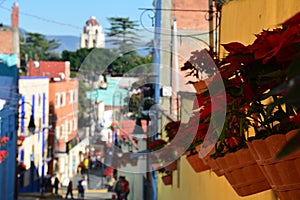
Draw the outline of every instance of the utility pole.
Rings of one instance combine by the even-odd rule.
[[[213,0],[209,0],[209,6],[208,4],[209,8],[209,43],[210,47],[214,50],[214,26],[213,22],[214,24],[213,15]]]

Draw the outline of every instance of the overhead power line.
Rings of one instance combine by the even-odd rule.
[[[49,19],[35,15],[30,14],[25,12],[19,12],[20,15],[22,15],[37,19],[38,20],[46,22],[55,24],[63,26],[67,26],[73,28],[77,30],[77,29],[81,30],[83,28],[72,24],[60,22],[61,21],[57,21],[50,19]],[[0,3],[0,8],[4,9],[5,10],[10,11],[13,9],[2,6],[2,4],[5,0],[1,2]]]

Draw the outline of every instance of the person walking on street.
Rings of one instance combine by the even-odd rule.
[[[121,175],[120,177],[119,175],[118,180],[115,185],[114,190],[115,193],[116,191],[117,197],[118,200],[122,200],[122,195],[121,197],[122,193],[122,180],[123,182]]]
[[[78,199],[84,199],[84,188],[82,184],[82,181],[78,181],[78,187],[77,185],[78,193]]]
[[[128,195],[130,190],[129,189],[129,183],[126,179],[125,176],[119,176],[119,178],[117,182],[116,183],[115,187],[115,191],[117,194],[118,200],[127,200]]]
[[[58,177],[55,177],[54,184],[55,195],[56,194],[58,194],[59,181]]]
[[[71,195],[71,199],[75,199],[73,197],[73,184],[71,180],[70,180],[67,188],[67,192],[65,198],[66,199],[67,199],[69,194]]]
[[[84,192],[88,189],[87,182],[85,177],[83,177],[82,181],[81,179],[81,184],[83,187],[83,192]]]
[[[125,200],[127,200],[128,195],[130,190],[129,189],[129,184],[128,179],[127,181],[125,176],[122,176],[122,195],[124,199]]]

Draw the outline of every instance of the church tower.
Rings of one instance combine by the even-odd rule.
[[[102,27],[96,19],[96,18],[97,17],[93,16],[88,20],[87,20],[82,33],[81,32],[81,37],[80,48],[104,48],[105,46],[105,36]]]

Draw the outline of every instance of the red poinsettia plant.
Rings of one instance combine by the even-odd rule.
[[[24,135],[20,135],[19,137],[18,135],[17,141],[17,145],[20,146],[22,145],[25,139],[25,136]]]
[[[151,151],[156,151],[164,147],[167,143],[165,140],[161,139],[156,139],[148,143],[148,150]]]
[[[0,151],[0,163],[3,162],[4,159],[8,156],[8,152],[6,150],[2,149]],[[0,140],[0,147],[3,148],[5,146],[9,139],[7,136],[3,136]]]
[[[295,75],[295,69],[291,69],[292,64],[300,53],[300,12],[282,24],[282,27],[271,30],[265,30],[258,34],[256,39],[251,45],[245,46],[239,43],[231,43],[222,46],[230,53],[224,60],[227,64],[226,69],[227,73],[233,71],[241,77],[244,97],[250,107],[245,113],[251,120],[251,125],[255,130],[257,138],[265,138],[272,134],[285,133],[298,127],[297,119],[299,118],[299,108],[292,104],[283,101],[285,95],[288,89],[284,84],[289,80],[293,79]]]
[[[180,127],[181,123],[181,121],[171,121],[169,122],[165,125],[164,129],[166,133],[166,137],[167,137],[169,142],[175,137]]]
[[[216,150],[215,156],[221,156],[228,152],[236,151],[238,149],[246,146],[244,133],[246,129],[248,121],[244,113],[247,103],[242,92],[243,88],[241,87],[242,79],[238,75],[237,77],[235,71],[231,71],[225,68],[229,65],[211,56],[210,62],[214,62],[214,66],[220,70],[222,78],[213,75],[215,74],[210,74],[211,77],[208,78],[198,91],[193,107],[194,113],[187,124],[187,127],[196,127],[197,133],[191,145],[187,150],[191,153],[195,152],[196,147],[203,142],[204,138],[207,140],[216,141],[216,137],[219,137],[218,141],[215,148]],[[212,126],[212,130],[220,128],[215,124],[216,119],[211,118],[217,115],[220,115],[225,112],[225,124],[222,128],[220,136],[215,133],[207,133],[209,126]],[[197,71],[198,65],[194,65],[190,63],[181,68],[184,71],[188,71],[187,76],[189,76],[193,74],[194,78],[198,78],[197,73],[191,73],[191,71]],[[209,51],[205,49],[198,55],[203,55],[205,51],[207,55],[214,55]],[[221,85],[218,83],[223,81],[225,88],[218,88]],[[204,66],[210,61],[206,61],[200,66]],[[209,87],[214,87],[214,91],[209,91]],[[204,82],[202,80],[198,80],[198,82]],[[224,90],[225,89],[226,95],[223,94]],[[191,131],[186,131],[187,133],[191,133]],[[193,82],[194,85],[197,82]],[[212,106],[213,102],[215,106]],[[225,107],[224,104],[228,104]]]
[[[212,80],[208,81],[211,85],[219,81],[223,81],[226,93],[226,112],[225,123],[215,149],[216,149],[215,157],[222,156],[228,152],[232,152],[246,147],[246,139],[245,135],[249,127],[253,127],[256,132],[256,137],[260,138],[276,133],[285,133],[300,126],[295,122],[299,121],[299,108],[282,100],[287,88],[282,89],[282,85],[288,80],[293,78],[295,69],[291,70],[290,66],[300,52],[300,12],[293,17],[282,24],[282,27],[271,30],[265,30],[256,35],[256,40],[248,46],[235,42],[223,45],[225,49],[229,52],[227,56],[221,60],[211,58],[214,62],[222,77],[222,80],[214,80],[214,74],[212,74]],[[224,108],[216,106],[212,111],[212,99],[218,99],[218,91],[211,93],[204,87],[197,96],[197,100],[198,110],[195,114],[199,120],[188,122],[189,126],[207,125],[215,119],[211,119],[212,113],[216,113]],[[191,62],[194,60],[197,55],[204,59],[203,54],[197,52],[192,53],[192,58],[182,68],[183,71],[187,71],[187,76],[192,76],[201,82],[199,73],[206,72],[212,72],[212,70],[200,69],[208,64],[205,58],[200,65]],[[205,51],[212,56],[211,52],[207,50],[201,50]],[[197,137],[199,143],[201,138]]]

